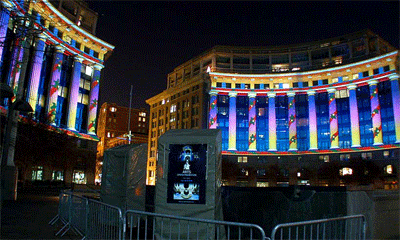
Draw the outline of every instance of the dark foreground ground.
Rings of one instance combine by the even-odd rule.
[[[17,201],[4,201],[1,210],[1,234],[0,239],[80,239],[82,238],[70,230],[62,237],[54,235],[62,228],[62,224],[59,220],[52,226],[47,223],[57,215],[58,205],[58,195],[59,191],[54,189],[36,189],[32,190],[18,192],[18,197]]]

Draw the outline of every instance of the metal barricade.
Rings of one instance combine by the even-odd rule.
[[[65,225],[55,234],[57,235],[63,231],[68,227],[69,227],[70,209],[71,199],[71,194],[65,193],[66,192],[61,192],[59,195],[59,202],[58,211],[57,215],[47,224],[53,225],[59,220]]]
[[[122,236],[124,221],[121,209],[119,208],[96,200],[88,199],[88,203],[87,207],[86,218],[87,229],[85,237],[87,239],[122,239]]]
[[[287,240],[296,239],[296,240],[303,239],[334,239],[365,240],[366,236],[366,220],[364,215],[354,215],[352,216],[348,216],[326,219],[279,224],[272,230],[271,237],[272,240],[279,239],[283,240],[283,239]]]
[[[60,193],[58,213],[48,224],[53,225],[59,220],[64,224],[60,230],[54,235],[58,236],[60,233],[62,238],[71,228],[76,233],[83,237],[83,239],[122,239],[123,224],[124,222],[122,212],[120,208],[81,196],[76,195],[69,191],[64,191]]]
[[[131,210],[127,210],[125,214],[124,235],[123,233],[124,239],[198,239],[260,239],[262,240],[266,239],[264,230],[260,226],[253,224],[242,223],[222,221],[184,217]]]

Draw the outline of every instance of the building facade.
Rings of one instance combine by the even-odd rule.
[[[104,153],[105,150],[119,145],[130,144],[128,143],[134,144],[147,143],[148,139],[148,114],[146,109],[136,109],[119,106],[114,103],[103,103],[99,111],[99,116],[97,130],[97,136],[99,137],[99,141],[97,145],[96,170],[96,182],[101,182],[101,169]]]
[[[398,188],[400,128],[399,62],[398,50],[369,30],[365,30],[340,37],[310,43],[276,47],[239,47],[217,46],[200,56],[178,67],[168,77],[167,90],[147,101],[150,106],[151,123],[149,145],[157,146],[156,138],[165,131],[172,128],[192,128],[182,125],[182,96],[184,92],[192,93],[192,88],[187,84],[193,81],[194,69],[200,70],[204,83],[199,91],[207,93],[201,98],[200,106],[208,106],[203,113],[208,118],[204,127],[204,118],[199,126],[212,129],[221,129],[222,133],[223,176],[225,185],[251,186],[302,185],[327,186],[325,185],[367,186],[377,188]],[[150,149],[148,183],[152,184],[155,169]],[[177,107],[176,118],[171,118],[175,104]],[[193,109],[194,105],[189,104],[188,108]],[[163,118],[170,120],[160,122]]]
[[[96,13],[89,9],[86,2],[80,0],[68,1],[48,1],[6,0],[1,2],[0,8],[0,74],[1,82],[10,86],[14,92],[14,98],[9,102],[5,101],[1,103],[3,111],[8,112],[10,103],[19,100],[27,101],[33,109],[32,114],[20,113],[19,122],[40,126],[44,129],[71,137],[67,140],[73,142],[71,147],[78,152],[71,161],[90,162],[94,166],[98,138],[96,132],[97,112],[101,71],[104,66],[104,62],[115,47],[100,39],[94,35],[98,17]],[[22,163],[16,157],[15,162],[20,171],[29,180],[63,180],[68,182],[73,181],[77,183],[94,183],[94,168],[81,167],[75,175],[74,165],[67,170],[61,167],[53,168],[49,162],[58,161],[46,159],[54,152],[43,152],[32,161],[27,160]],[[25,148],[17,145],[16,148]]]

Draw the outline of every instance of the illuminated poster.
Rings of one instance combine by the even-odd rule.
[[[168,193],[167,202],[170,203],[195,204],[205,204],[206,181],[205,179],[207,158],[206,160],[207,144],[170,144],[169,160],[168,183],[167,195]]]

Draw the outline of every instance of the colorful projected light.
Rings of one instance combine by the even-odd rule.
[[[216,129],[217,127],[217,115],[218,111],[217,104],[217,97],[218,93],[217,92],[212,90],[210,93],[210,101],[209,118],[209,129]]]
[[[380,107],[378,95],[377,81],[370,81],[369,83],[370,87],[370,91],[371,109],[371,114],[373,131],[374,145],[379,145],[383,144],[382,129],[381,116],[380,111]]]
[[[229,137],[228,150],[236,150],[236,95],[238,95],[234,92],[230,92],[229,95]]]
[[[274,93],[268,93],[269,103],[269,128],[269,151],[277,151],[277,145],[276,126],[276,117],[275,102],[275,98],[276,94]]]
[[[339,141],[338,122],[338,114],[336,106],[335,91],[337,90],[333,89],[329,89],[328,91],[329,101],[329,113],[330,133],[330,137],[331,147],[329,148],[338,148],[339,146]]]
[[[256,151],[256,108],[255,103],[256,105],[256,93],[250,93],[248,94],[249,98],[249,145],[248,150],[251,151]]]
[[[297,130],[296,126],[297,124],[295,106],[295,94],[293,93],[288,93],[288,115],[289,135],[289,150],[293,150],[293,151],[297,150]]]

